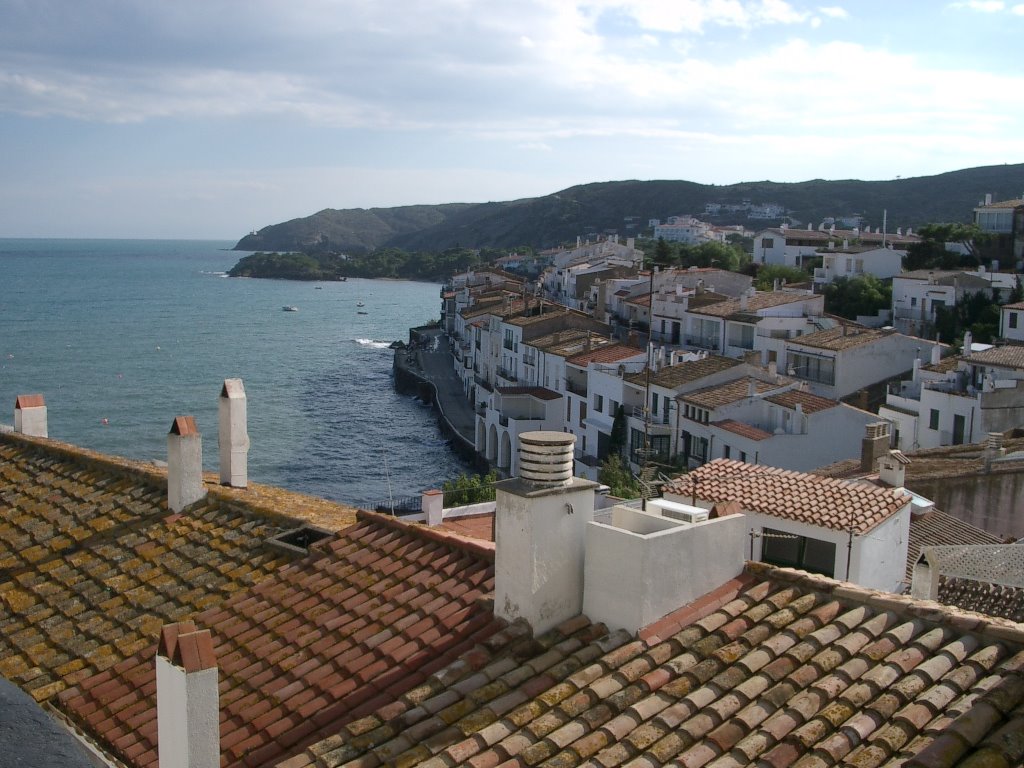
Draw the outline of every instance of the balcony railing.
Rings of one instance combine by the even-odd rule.
[[[661,424],[666,425],[670,424],[669,413],[664,413],[660,415],[652,414],[651,419],[651,424]],[[644,408],[641,406],[634,406],[631,413],[634,418],[642,420],[645,418]]]
[[[702,349],[715,350],[719,349],[720,343],[718,337],[687,336],[685,339],[685,343],[690,346],[696,347]]]
[[[497,375],[511,382],[517,382],[518,380],[517,376],[510,370],[506,368],[500,367],[497,370]]]
[[[572,393],[582,397],[586,397],[588,393],[586,384],[576,384],[570,380],[566,380],[566,389]]]
[[[474,379],[476,384],[484,389],[489,392],[493,391],[492,385],[484,378],[479,376],[475,376]]]

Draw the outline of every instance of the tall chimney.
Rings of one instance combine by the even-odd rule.
[[[580,613],[583,599],[584,547],[587,524],[593,519],[596,483],[573,476],[575,435],[551,431],[524,432],[519,436],[520,476],[496,484],[495,541],[495,614],[509,621],[522,618],[529,622],[535,633],[539,634]]]
[[[189,505],[203,498],[206,494],[202,469],[202,441],[194,417],[190,416],[180,416],[175,418],[168,435],[168,507],[173,512],[179,512]]]
[[[160,768],[220,768],[220,741],[218,669],[210,630],[197,631],[192,620],[166,625],[162,629],[156,658],[158,758]]]
[[[969,331],[965,331],[962,350],[962,355],[964,358],[968,358],[972,355],[973,334]]]
[[[878,461],[889,449],[889,424],[885,422],[876,422],[866,425],[866,434],[862,441],[861,461],[860,470],[865,473],[875,473]]]
[[[48,437],[47,416],[47,411],[43,394],[33,394],[31,395],[20,395],[16,397],[14,417],[14,428],[16,432],[35,437]]]
[[[900,450],[891,450],[881,456],[878,463],[879,467],[879,480],[884,483],[894,488],[903,488],[905,485],[905,467],[911,462]]]
[[[247,487],[247,455],[250,445],[247,429],[247,400],[242,380],[237,378],[224,380],[219,401],[219,441],[220,483],[241,488]]]

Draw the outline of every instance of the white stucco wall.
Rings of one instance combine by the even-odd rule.
[[[220,768],[220,733],[218,671],[216,667],[189,673],[158,654],[156,658],[159,768]]]
[[[742,571],[746,521],[740,514],[692,525],[683,524],[656,514],[616,506],[609,517],[589,524],[586,533],[585,589],[583,611],[593,621],[605,622],[610,628],[625,628],[632,632],[691,602],[736,576]]]
[[[863,535],[854,537],[850,574],[850,580],[866,587],[880,589],[893,592],[901,592],[901,586],[905,579],[910,519],[909,502],[908,506]]]

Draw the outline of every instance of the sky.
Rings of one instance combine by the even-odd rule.
[[[625,179],[678,179],[718,185],[757,180],[890,179],[1024,161],[1024,0],[852,0],[830,5],[788,0],[83,0],[0,0],[0,237],[238,238],[255,229],[325,209],[511,200],[546,195],[576,184]]]

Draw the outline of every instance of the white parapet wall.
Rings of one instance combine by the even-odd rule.
[[[634,632],[698,598],[740,574],[744,564],[744,545],[747,535],[747,520],[738,514],[692,524],[664,517],[655,511],[647,512],[619,505],[589,524],[587,528],[583,612],[593,621]]]

